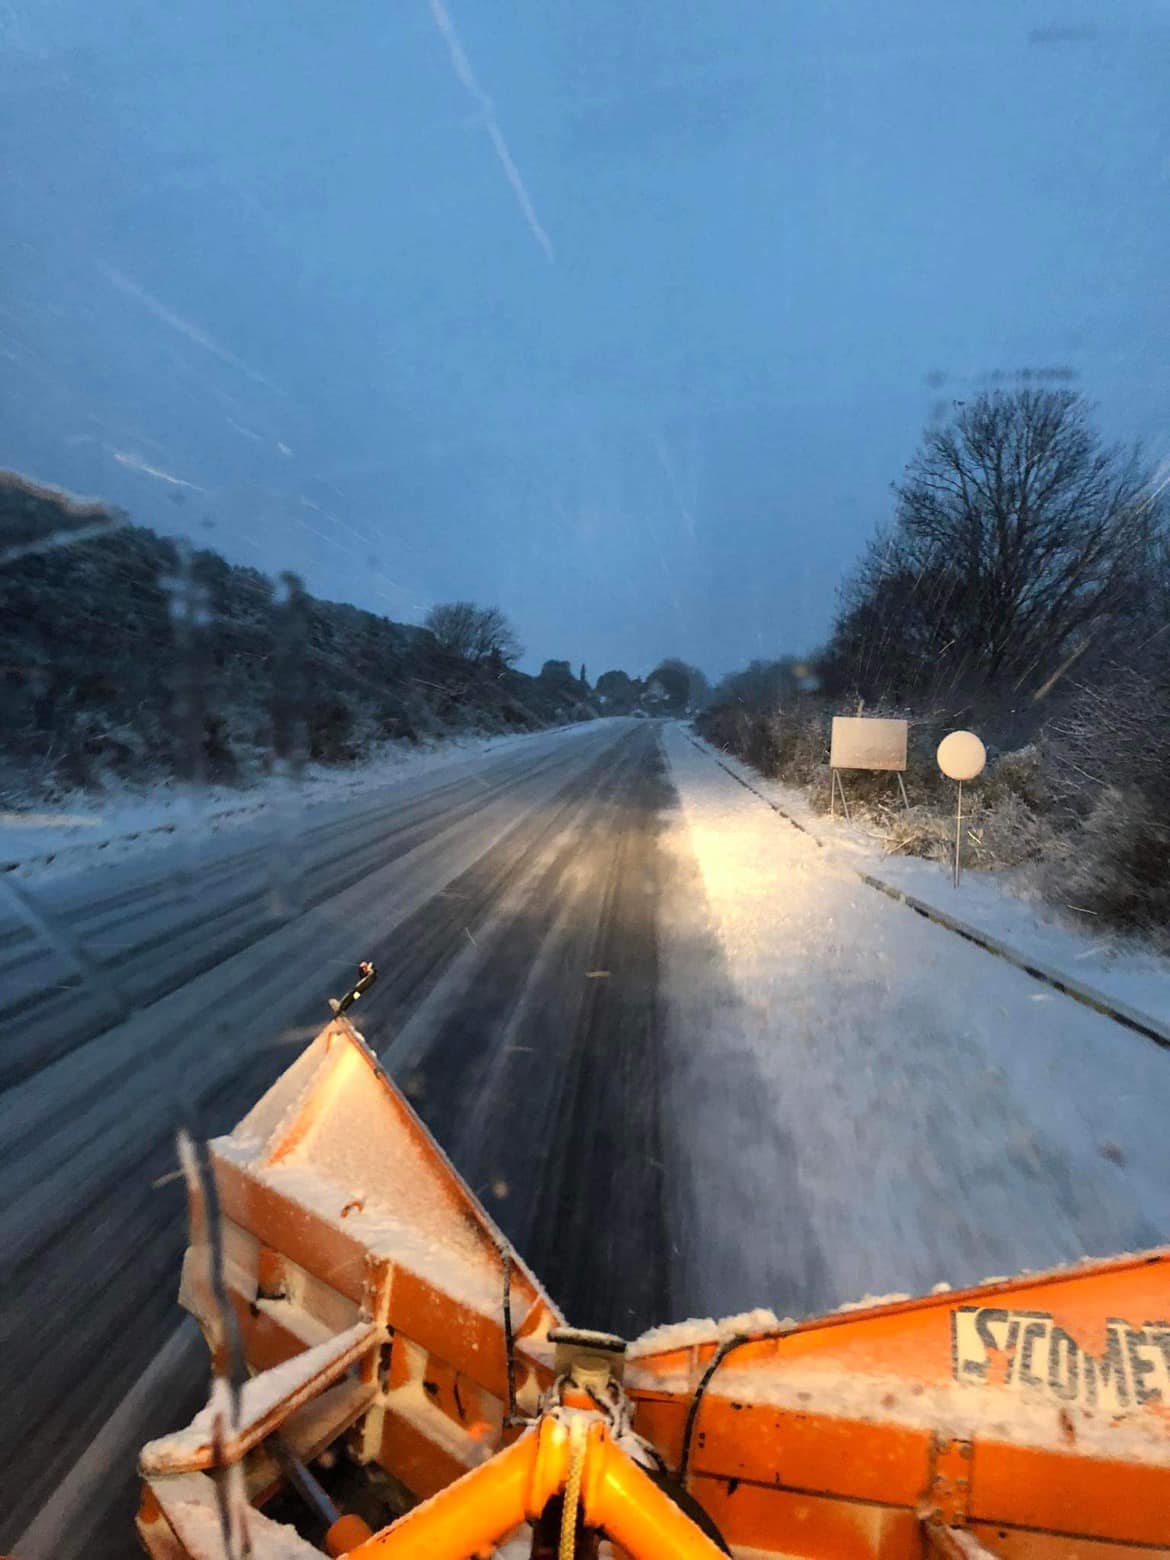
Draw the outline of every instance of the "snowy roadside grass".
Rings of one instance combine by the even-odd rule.
[[[957,891],[952,882],[954,818],[946,826],[948,848],[938,860],[891,851],[887,837],[862,823],[828,815],[814,808],[800,788],[765,778],[743,761],[693,736],[709,754],[806,828],[845,863],[967,924],[1018,952],[1161,1022],[1170,1025],[1170,960],[1142,940],[1102,924],[1100,917],[1077,905],[1050,902],[1043,894],[1035,873],[1027,867],[985,871],[965,865]],[[784,828],[783,819],[775,819],[776,828]]]
[[[664,850],[695,862],[701,891],[665,908],[661,931],[669,1046],[667,1106],[684,1243],[706,1256],[682,1285],[685,1310],[715,1315],[765,1304],[780,1314],[809,1314],[874,1291],[925,1292],[942,1280],[955,1285],[1161,1243],[1170,1235],[1170,1058],[1156,1045],[1031,980],[1026,974],[868,889],[855,874],[865,852],[846,838],[822,849],[725,774],[677,725],[666,730],[665,745],[680,805],[664,822]],[[822,825],[781,788],[759,785],[804,823]],[[700,968],[694,952],[699,921],[707,925],[716,949]],[[715,973],[723,984],[717,1004],[711,998]]]
[[[0,811],[0,870],[23,880],[51,876],[55,878],[167,847],[180,837],[209,836],[255,821],[292,798],[303,808],[353,799],[389,788],[434,771],[458,767],[462,763],[548,734],[527,732],[492,736],[458,736],[422,745],[400,742],[386,743],[371,760],[346,768],[308,763],[295,779],[274,773],[244,788],[165,781],[145,788],[112,782],[98,798],[90,791],[64,797],[56,807]]]

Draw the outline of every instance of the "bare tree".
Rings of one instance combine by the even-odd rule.
[[[509,621],[497,607],[481,607],[466,601],[437,604],[428,612],[425,624],[444,648],[477,666],[496,660],[502,665],[512,665],[525,652]]]
[[[930,430],[899,486],[894,524],[873,542],[844,594],[830,658],[865,692],[912,691],[915,686],[1043,688],[1077,662],[1092,645],[1115,641],[1118,629],[1141,608],[1142,586],[1158,531],[1157,496],[1137,456],[1104,446],[1089,424],[1086,402],[1068,390],[1028,389],[979,395],[950,425]]]

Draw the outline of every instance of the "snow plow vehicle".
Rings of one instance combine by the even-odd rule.
[[[453,1169],[350,1022],[348,1010],[375,973],[367,967],[316,1038],[228,1136],[183,1151],[192,1224],[179,1299],[198,1318],[212,1354],[211,1400],[189,1427],[143,1448],[137,1534],[155,1560],[339,1556],[369,1560],[628,1556],[633,1560],[792,1556],[895,1560],[919,1556],[1108,1560],[1170,1553],[1170,1249],[792,1321],[764,1313],[656,1328],[633,1342],[571,1327]]]

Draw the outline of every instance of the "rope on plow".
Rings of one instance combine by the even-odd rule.
[[[574,1560],[576,1544],[576,1530],[583,1470],[587,1443],[588,1423],[579,1413],[572,1420],[569,1427],[570,1455],[570,1464],[564,1499],[558,1555],[558,1560]]]

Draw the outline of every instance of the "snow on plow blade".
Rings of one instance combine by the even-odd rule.
[[[339,1014],[210,1156],[219,1199],[223,1285],[252,1375],[233,1409],[221,1388],[190,1428],[143,1449],[139,1535],[153,1556],[210,1560],[243,1551],[242,1531],[254,1557],[335,1554],[458,1560],[506,1545],[509,1556],[597,1552],[639,1557],[1000,1555],[1101,1557],[1170,1552],[1170,1252],[1162,1251],[785,1324],[767,1314],[655,1329],[633,1344],[565,1328],[551,1300],[506,1243],[345,1018]],[[222,1330],[208,1241],[195,1240],[185,1258],[181,1295],[214,1345]]]

